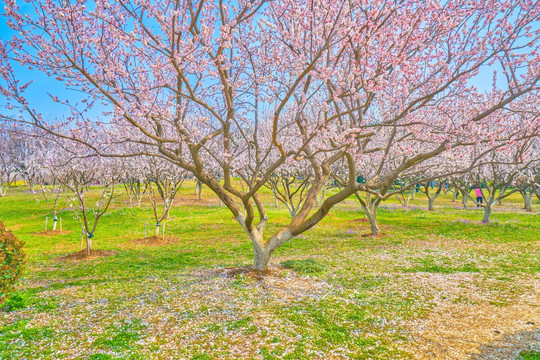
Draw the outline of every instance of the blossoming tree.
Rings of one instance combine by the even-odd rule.
[[[530,1],[471,2],[460,0],[443,2],[417,0],[388,2],[352,1],[242,0],[232,3],[220,1],[99,1],[93,2],[31,1],[32,15],[23,12],[13,0],[7,0],[5,9],[10,27],[17,32],[14,38],[0,42],[0,90],[12,111],[3,111],[0,119],[30,123],[52,133],[85,144],[103,156],[151,155],[164,158],[190,172],[228,207],[253,244],[255,269],[266,270],[271,254],[283,243],[313,227],[326,216],[332,207],[360,190],[375,194],[388,187],[402,173],[453,148],[495,141],[500,126],[491,115],[506,111],[522,95],[537,91],[540,75],[539,32],[530,26],[537,20],[540,8]],[[308,162],[313,177],[305,191],[305,199],[288,224],[268,236],[264,232],[269,220],[259,194],[273,173],[287,162]],[[38,69],[86,95],[78,104],[51,93],[51,100],[64,104],[72,110],[63,127],[52,128],[24,95],[28,84],[19,83],[17,71],[21,66]],[[102,103],[109,109],[106,130],[116,142],[144,144],[156,151],[117,152],[99,146],[92,138],[75,136],[70,130],[75,123],[90,129],[96,121],[86,118],[86,110]],[[470,82],[488,65],[496,63],[504,70],[503,85],[496,86],[487,97]],[[317,205],[316,200],[330,176],[331,165],[343,160],[347,181],[340,190]],[[364,183],[357,183],[359,158],[376,158],[378,174]],[[288,142],[283,129],[295,133],[299,141]],[[219,165],[222,182],[213,176],[214,163]],[[243,172],[241,184],[232,180],[240,168]],[[269,121],[269,131],[259,131],[264,121]],[[388,161],[389,152],[397,154]]]

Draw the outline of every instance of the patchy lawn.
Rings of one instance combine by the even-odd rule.
[[[370,228],[352,197],[331,212],[330,216],[309,232],[297,237],[275,252],[270,271],[263,277],[250,271],[251,245],[228,211],[207,191],[200,200],[194,198],[193,184],[186,184],[167,222],[165,237],[144,238],[144,223],[152,223],[149,206],[129,207],[121,197],[102,219],[93,240],[97,252],[90,257],[67,256],[80,250],[80,228],[70,212],[63,213],[63,233],[43,232],[46,211],[25,188],[12,189],[0,202],[0,218],[26,243],[29,265],[18,291],[10,297],[0,312],[0,359],[13,359],[395,359],[540,359],[540,204],[536,200],[533,214],[521,211],[520,196],[512,196],[494,209],[494,224],[479,224],[483,214],[477,209],[463,210],[446,195],[436,201],[436,212],[427,212],[427,201],[419,195],[408,209],[391,202],[384,203],[378,215],[384,237],[362,237]],[[274,230],[289,217],[285,209],[270,208],[268,231]]]

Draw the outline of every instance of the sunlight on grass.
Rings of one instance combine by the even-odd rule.
[[[522,299],[540,298],[534,285],[540,272],[539,203],[534,203],[534,214],[504,210],[519,207],[520,197],[513,196],[495,210],[493,224],[480,225],[481,211],[456,209],[449,196],[441,195],[434,212],[423,211],[427,201],[420,196],[406,208],[389,203],[379,211],[382,237],[363,237],[369,230],[369,223],[357,220],[364,216],[353,198],[341,204],[313,229],[292,239],[273,254],[271,275],[262,280],[248,274],[226,275],[224,270],[250,265],[253,261],[251,244],[227,209],[219,206],[217,200],[203,190],[203,202],[195,200],[193,183],[187,182],[166,223],[166,235],[175,237],[176,241],[165,246],[145,246],[133,241],[144,237],[144,224],[152,221],[148,204],[130,208],[121,196],[104,217],[95,234],[94,245],[97,249],[116,251],[113,255],[85,261],[63,261],[62,256],[79,250],[80,229],[70,210],[62,213],[64,234],[42,235],[46,210],[21,186],[0,200],[0,216],[26,244],[28,267],[17,292],[8,299],[0,312],[0,359],[41,358],[45,359],[70,358],[71,349],[77,349],[80,359],[143,359],[155,357],[196,359],[237,358],[286,359],[310,359],[331,352],[337,358],[412,359],[417,351],[418,323],[427,328],[435,310],[450,307],[472,311],[501,311],[501,319],[512,319],[511,307],[520,307],[521,315],[535,310]],[[272,207],[269,212],[268,232],[275,231],[290,218],[285,209]],[[477,332],[482,341],[489,342],[493,329],[478,325]],[[522,351],[521,360],[538,359],[538,353]],[[262,201],[272,204],[271,193],[266,192]]]

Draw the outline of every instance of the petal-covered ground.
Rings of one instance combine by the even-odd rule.
[[[144,225],[152,216],[148,207],[134,208],[118,202],[103,218],[93,243],[100,252],[89,258],[65,256],[79,250],[80,230],[69,212],[63,213],[64,234],[34,234],[43,230],[44,211],[30,194],[15,190],[7,197],[0,199],[0,217],[26,244],[29,263],[22,283],[0,311],[0,359],[457,359],[533,359],[540,350],[540,205],[536,201],[533,214],[518,210],[520,197],[513,197],[494,211],[494,224],[480,225],[481,211],[456,209],[449,198],[438,199],[435,213],[422,210],[426,200],[419,197],[409,209],[389,204],[378,212],[384,237],[361,237],[369,230],[369,223],[355,220],[362,217],[354,201],[347,201],[311,231],[295,238],[274,253],[270,270],[263,275],[250,270],[251,245],[225,208],[209,204],[218,203],[208,195],[200,204],[179,202],[167,223],[167,236],[154,243],[144,238]],[[281,209],[272,209],[268,232],[289,216]],[[190,188],[178,196],[193,196]]]

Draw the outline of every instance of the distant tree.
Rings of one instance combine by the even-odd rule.
[[[24,159],[27,183],[30,184],[37,201],[44,204],[51,211],[53,222],[52,230],[56,230],[59,222],[59,214],[66,208],[68,200],[65,174],[61,169],[64,161],[68,161],[65,157],[65,151],[51,139],[41,139],[41,141],[31,141],[31,137],[28,141],[28,151]],[[35,133],[32,135],[36,138],[40,135]]]
[[[281,168],[273,173],[268,180],[267,185],[272,191],[275,200],[285,205],[291,217],[294,218],[306,198],[306,192],[312,180],[312,174],[310,174],[308,169],[291,169]]]
[[[444,180],[439,179],[436,181],[432,180],[421,183],[419,190],[425,194],[428,198],[428,211],[434,211],[434,202],[447,184]]]
[[[188,176],[188,172],[181,168],[172,165],[165,160],[151,157],[145,159],[146,176],[145,181],[145,185],[152,209],[155,222],[155,235],[157,236],[162,225],[163,220],[167,219],[177,193]]]
[[[87,146],[103,156],[135,156],[143,153],[113,151],[97,141],[104,129],[117,144],[143,144],[153,148],[152,155],[164,158],[190,172],[228,207],[254,248],[253,268],[265,271],[272,253],[284,243],[312,228],[337,204],[360,191],[382,199],[396,179],[405,177],[409,170],[454,149],[484,143],[498,144],[518,138],[531,131],[530,120],[521,124],[523,130],[503,139],[498,133],[506,125],[497,114],[522,112],[528,105],[517,101],[527,94],[538,95],[540,48],[540,34],[533,25],[537,22],[540,9],[533,1],[400,1],[388,2],[316,0],[308,4],[295,0],[261,1],[98,1],[91,6],[79,1],[33,1],[27,6],[34,7],[30,14],[21,10],[14,0],[5,0],[5,13],[16,36],[0,41],[0,90],[12,111],[2,111],[0,120],[28,123]],[[259,195],[271,176],[287,162],[308,162],[313,176],[301,206],[288,224],[280,224],[270,236],[265,233],[269,217]],[[26,85],[16,71],[27,66],[55,77],[85,97],[78,105],[63,98],[59,93],[51,94],[51,100],[64,104],[73,111],[61,123],[48,123],[25,96]],[[475,76],[495,62],[504,70],[502,84],[485,93],[473,86]],[[342,160],[347,181],[340,191],[316,204],[331,175],[331,167]],[[99,103],[107,104],[107,127],[97,126],[86,114]],[[355,180],[363,170],[356,166],[365,158],[370,158],[376,169],[362,184]],[[73,131],[79,127],[95,128],[90,136]],[[217,163],[221,181],[217,181],[214,170]],[[268,131],[259,131],[265,121]],[[236,180],[242,170],[242,181]]]
[[[142,199],[147,190],[145,179],[145,166],[144,168],[145,157],[139,157],[137,158],[125,158],[120,161],[121,183],[124,185],[125,193],[128,197],[128,202],[130,206],[134,198],[137,205],[140,208]]]
[[[17,180],[17,177],[21,175],[23,169],[24,145],[24,138],[17,133],[15,128],[9,127],[2,129],[0,126],[0,198],[6,195],[9,188],[14,185]]]
[[[540,158],[531,158],[532,153],[529,151],[538,139],[527,140],[497,151],[490,151],[485,162],[469,173],[472,184],[477,188],[480,188],[482,193],[482,202],[468,195],[471,200],[484,209],[483,223],[490,223],[493,205],[503,199],[519,191],[519,187],[511,187],[522,172],[539,162]]]

